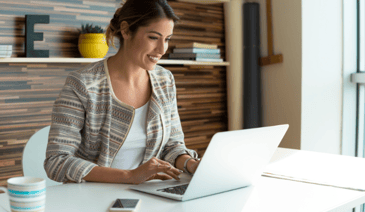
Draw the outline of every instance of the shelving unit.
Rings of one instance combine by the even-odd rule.
[[[19,63],[91,63],[99,61],[105,58],[0,58],[0,64]],[[198,65],[217,66],[229,66],[229,62],[200,62],[188,60],[180,60],[160,59],[157,64],[172,65]]]

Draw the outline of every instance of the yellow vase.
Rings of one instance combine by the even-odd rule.
[[[104,33],[89,33],[85,34],[81,34],[79,37],[78,46],[79,51],[84,58],[103,58],[107,53],[109,48],[106,42],[106,37]]]

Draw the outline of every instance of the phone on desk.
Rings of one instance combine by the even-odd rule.
[[[120,211],[127,212],[136,212],[138,209],[141,203],[141,200],[139,199],[116,199],[112,205],[109,210],[111,212],[116,212]]]

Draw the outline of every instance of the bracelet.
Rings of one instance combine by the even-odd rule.
[[[187,159],[184,164],[184,171],[189,174],[191,175],[193,174],[189,172],[187,168],[187,164],[189,160],[194,159],[195,160],[197,159],[190,157],[192,158]]]

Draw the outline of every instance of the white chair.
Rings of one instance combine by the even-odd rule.
[[[22,160],[23,176],[29,176],[42,178],[46,180],[46,186],[58,185],[63,184],[49,179],[44,169],[43,165],[45,158],[49,132],[50,130],[50,126],[47,126],[36,132],[28,141],[23,151]]]

